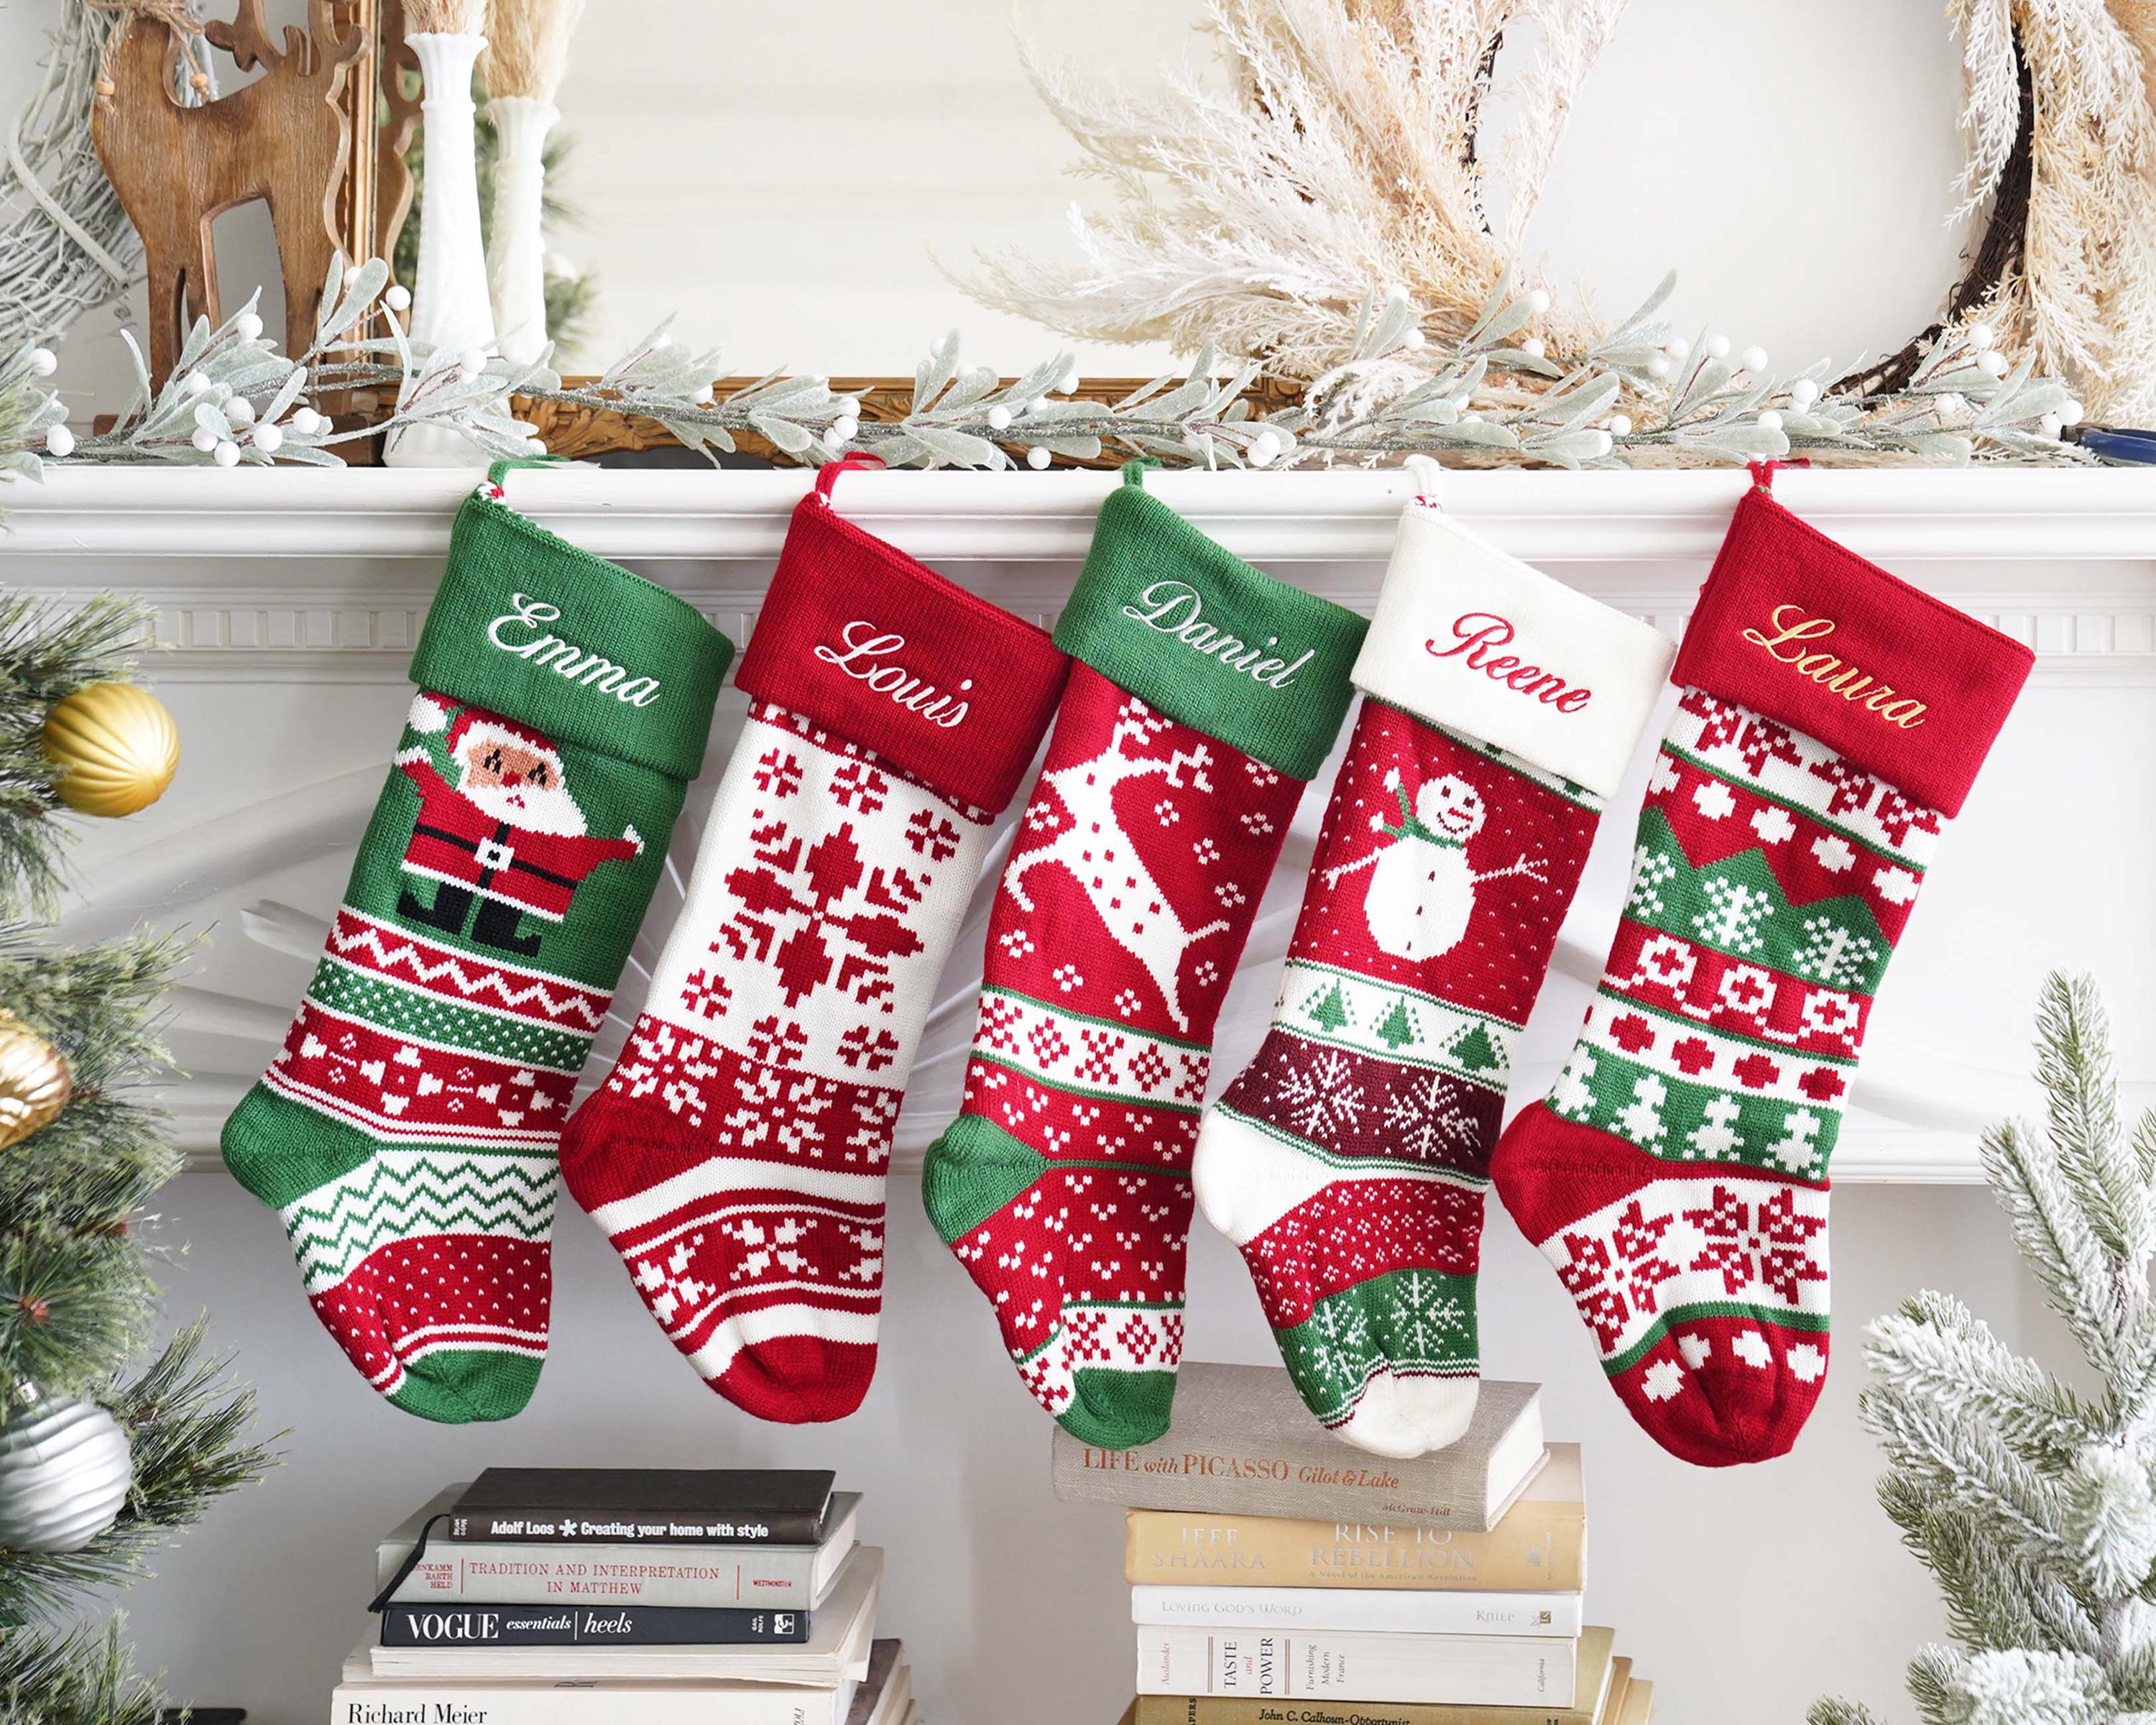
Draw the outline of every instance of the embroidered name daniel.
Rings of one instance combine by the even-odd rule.
[[[1742,630],[1742,638],[1846,701],[1857,702],[1899,728],[1915,728],[1922,723],[1928,703],[1900,693],[1856,665],[1826,652],[1806,652],[1804,643],[1822,639],[1835,631],[1836,623],[1826,617],[1807,618],[1800,606],[1792,603],[1776,606],[1771,614],[1772,637],[1752,627]]]
[[[1270,653],[1280,646],[1278,636],[1269,636],[1262,646],[1246,642],[1204,621],[1200,594],[1184,583],[1163,580],[1147,587],[1139,596],[1139,603],[1122,606],[1121,614],[1156,631],[1173,636],[1194,652],[1206,656],[1269,687],[1283,690],[1292,682],[1296,673],[1314,656],[1315,649],[1306,649],[1291,661]]]
[[[511,595],[512,610],[493,619],[486,630],[489,641],[500,650],[551,670],[565,679],[613,696],[617,701],[644,708],[654,702],[660,692],[660,680],[646,676],[630,676],[625,668],[552,633],[539,634],[526,640],[513,641],[502,638],[506,625],[535,630],[561,618],[559,607],[517,593]]]
[[[813,649],[816,659],[836,667],[901,706],[943,728],[957,729],[968,716],[970,703],[937,689],[898,662],[885,662],[884,656],[903,650],[906,638],[897,633],[877,633],[875,624],[856,619],[839,631],[845,652],[820,644]],[[958,685],[961,694],[974,686],[973,680],[967,677]]]

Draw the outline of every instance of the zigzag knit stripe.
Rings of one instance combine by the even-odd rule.
[[[550,1231],[556,1189],[555,1167],[550,1158],[448,1156],[422,1151],[382,1149],[359,1167],[285,1207],[281,1214],[311,1294],[332,1287],[381,1246],[431,1234],[484,1234],[542,1242]]]
[[[328,937],[327,957],[461,1004],[501,1010],[541,1024],[593,1034],[603,1025],[612,993],[556,975],[434,944],[347,905],[341,906]]]

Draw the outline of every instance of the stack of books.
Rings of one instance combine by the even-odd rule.
[[[1614,1652],[1613,1631],[1584,1622],[1586,1532],[1582,1462],[1577,1445],[1545,1443],[1537,1386],[1485,1382],[1470,1430],[1453,1446],[1410,1461],[1388,1461],[1344,1446],[1314,1424],[1283,1370],[1186,1363],[1170,1430],[1154,1443],[1122,1452],[1090,1447],[1058,1430],[1054,1457],[1055,1489],[1065,1500],[1115,1503],[1127,1510],[1126,1565],[1137,1638],[1137,1692],[1125,1725],[1649,1725],[1653,1688]]]
[[[425,1505],[377,1548],[376,1631],[348,1659],[333,1700],[332,1725],[913,1725],[912,1679],[900,1643],[874,1637],[884,1554],[857,1543],[860,1495],[834,1491],[832,1474],[819,1471],[491,1469]]]

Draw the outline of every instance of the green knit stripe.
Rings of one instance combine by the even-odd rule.
[[[593,1037],[542,1026],[509,1014],[463,1005],[331,959],[325,959],[309,988],[309,998],[323,1008],[424,1043],[467,1050],[497,1060],[572,1074],[581,1071]]]
[[[1502,1092],[1509,1078],[1511,1057],[1520,1030],[1501,1019],[1454,1005],[1425,993],[1307,959],[1291,959],[1285,968],[1273,1021],[1305,1040],[1396,1063],[1435,1069],[1486,1089]]]
[[[683,599],[624,568],[570,545],[498,502],[477,495],[465,501],[455,520],[447,568],[413,658],[411,675],[415,683],[533,726],[558,742],[572,742],[686,780],[701,768],[711,709],[733,650],[730,642]]]
[[[1830,1329],[1830,1315],[1733,1300],[1695,1302],[1661,1312],[1637,1339],[1619,1353],[1603,1359],[1604,1371],[1613,1378],[1631,1368],[1677,1325],[1708,1318],[1738,1318],[1789,1330],[1825,1334]]]
[[[1405,1377],[1472,1377],[1480,1370],[1476,1278],[1422,1269],[1394,1271],[1322,1297],[1301,1324],[1273,1331],[1291,1378],[1312,1414],[1330,1428],[1350,1418],[1371,1381],[1381,1373]]]
[[[1756,849],[1694,867],[1662,810],[1649,806],[1639,818],[1633,873],[1624,912],[1629,919],[1773,970],[1845,991],[1875,996],[1892,953],[1892,946],[1864,898],[1855,894],[1796,904],[1791,901],[1763,854]]]
[[[1576,1045],[1546,1102],[1560,1117],[1604,1131],[1666,1161],[1742,1163],[1807,1179],[1823,1179],[1838,1135],[1841,1111],[1833,1104],[1792,1101],[1731,1092],[1717,1086],[1682,1081],[1584,1040]]]
[[[1055,644],[1156,709],[1299,779],[1309,779],[1322,764],[1353,694],[1349,675],[1367,628],[1366,619],[1267,576],[1230,553],[1137,485],[1127,484],[1114,491],[1101,511],[1084,569],[1055,629]]]

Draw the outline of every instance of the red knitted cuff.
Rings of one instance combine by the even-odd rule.
[[[993,814],[1010,802],[1055,714],[1070,664],[1045,631],[979,598],[839,516],[823,495],[812,493],[797,506],[765,605],[735,680],[747,693],[801,714],[868,749],[938,791]]]
[[[1756,487],[1740,503],[1679,650],[1672,680],[1738,702],[1804,732],[1909,796],[1954,816],[2034,663],[2030,649],[1914,588],[1818,532]]]

